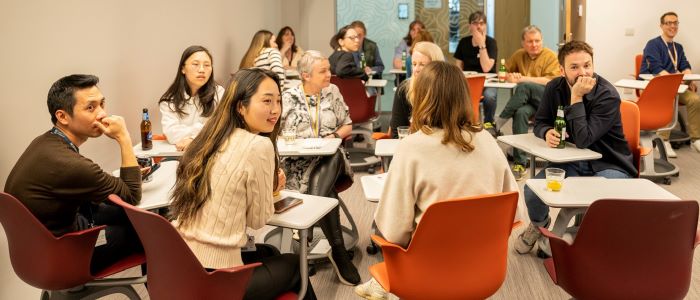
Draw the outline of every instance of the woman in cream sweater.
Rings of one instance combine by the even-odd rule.
[[[407,246],[418,223],[429,206],[437,201],[455,198],[514,191],[519,189],[510,169],[507,160],[494,138],[478,124],[472,124],[472,105],[466,105],[465,99],[471,99],[462,72],[456,66],[440,61],[432,61],[421,71],[421,75],[413,80],[409,89],[409,98],[413,109],[410,130],[412,134],[402,140],[396,150],[375,215],[377,228],[387,241],[403,246]],[[386,296],[386,291],[373,279],[355,288],[356,294],[369,299],[380,299]],[[519,211],[525,206],[519,205]]]
[[[279,121],[281,106],[279,79],[273,72],[257,69],[245,69],[235,74],[222,100],[200,134],[192,142],[185,152],[178,167],[171,208],[174,225],[204,267],[210,269],[228,268],[254,262],[262,262],[262,266],[255,269],[245,295],[245,299],[272,299],[287,291],[298,291],[301,281],[298,266],[298,256],[290,254],[281,255],[274,247],[262,244],[256,245],[257,250],[250,252],[240,252],[247,242],[246,227],[258,229],[264,226],[273,213],[273,190],[280,190],[284,185],[284,175],[278,171],[276,139],[280,126]],[[309,289],[306,298],[315,299],[313,290]]]

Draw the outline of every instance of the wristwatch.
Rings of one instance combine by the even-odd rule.
[[[340,136],[337,132],[333,132],[332,135],[336,138],[340,138]]]
[[[486,49],[486,46],[479,46],[480,51],[481,50]]]

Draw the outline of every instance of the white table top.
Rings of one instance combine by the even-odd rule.
[[[303,203],[280,214],[274,214],[266,224],[295,229],[305,229],[310,227],[333,208],[339,204],[337,199],[302,194],[291,191],[283,190],[280,194],[282,198],[289,196],[303,199]],[[177,161],[169,161],[161,163],[160,167],[153,175],[153,180],[142,185],[142,198],[138,207],[146,210],[150,210],[159,208],[169,206],[172,196],[172,187],[174,186],[176,178]],[[117,170],[112,173],[117,177],[120,171]]]
[[[385,183],[386,177],[389,173],[385,173],[381,174],[371,175],[361,177],[361,182],[363,190],[365,197],[368,201],[376,202],[380,199]]]
[[[649,81],[644,80],[622,79],[613,84],[617,87],[625,88],[638,89],[642,90],[645,89],[649,82]],[[678,89],[679,94],[683,93],[687,90],[688,86],[683,84],[681,84]]]
[[[567,142],[566,147],[562,149],[554,148],[549,147],[544,140],[537,137],[532,133],[528,133],[524,134],[498,136],[497,140],[536,156],[551,162],[560,163],[585,160],[593,160],[602,158],[601,154],[589,149],[579,149],[574,145]]]
[[[498,74],[494,73],[480,73],[473,71],[463,71],[463,73],[465,76],[466,77],[477,77],[479,76],[486,77],[486,79],[492,78],[496,78]]]
[[[338,199],[310,195],[302,194],[295,192],[284,190],[281,193],[281,198],[289,196],[303,199],[303,203],[279,214],[274,214],[267,223],[269,225],[295,229],[307,229],[316,223],[332,209],[338,205]]]
[[[169,143],[165,140],[152,140],[153,148],[149,150],[142,150],[141,143],[139,143],[133,147],[135,155],[140,155],[144,154],[153,157],[179,157],[183,155],[183,151],[177,151],[175,145]]]
[[[513,89],[518,85],[515,83],[505,82],[503,83],[496,81],[488,80],[484,83],[484,87],[498,88],[509,89]]]
[[[375,148],[375,155],[378,156],[393,156],[397,146],[399,145],[400,139],[381,139],[376,141]]]
[[[278,151],[280,156],[323,156],[332,155],[335,153],[342,142],[342,139],[336,138],[331,139],[317,138],[301,139],[297,138],[295,144],[287,145],[284,140],[280,138],[277,142]]]
[[[700,74],[685,74],[683,78],[683,80],[688,81],[700,81]],[[643,79],[644,80],[650,80],[655,77],[653,74],[639,74],[639,77]]]
[[[140,203],[137,207],[147,210],[155,209],[167,206],[169,205],[172,194],[171,190],[176,180],[176,171],[179,161],[167,161],[160,164],[160,168],[151,175],[154,178],[150,181],[142,184],[142,195]],[[118,169],[111,173],[115,176],[119,176],[120,170]]]
[[[608,179],[601,177],[569,177],[564,180],[561,190],[557,192],[546,191],[546,179],[528,179],[525,184],[547,205],[553,207],[587,207],[593,202],[600,199],[620,199],[663,200],[679,200],[679,198],[656,184],[646,179],[633,178],[625,179]]]
[[[365,84],[366,87],[379,87],[377,88],[385,87],[387,83],[387,80],[381,79],[374,79],[370,78]]]
[[[406,70],[398,69],[391,69],[389,72],[392,74],[406,74]]]

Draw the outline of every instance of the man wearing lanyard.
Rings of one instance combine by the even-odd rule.
[[[643,52],[643,60],[641,65],[640,74],[646,74],[663,75],[676,73],[691,74],[692,72],[691,67],[685,55],[683,46],[673,40],[678,31],[679,23],[677,14],[673,12],[667,12],[662,15],[660,19],[660,27],[663,33],[658,37],[651,39],[646,45]],[[700,97],[697,93],[697,87],[693,81],[685,82],[688,86],[688,90],[679,96],[679,103],[686,105],[688,117],[687,124],[688,133],[692,141],[691,147],[700,153]],[[668,142],[670,131],[658,133],[664,140],[665,147],[670,157],[676,156]]]
[[[104,202],[110,194],[116,194],[129,203],[137,204],[141,197],[141,174],[133,151],[130,137],[122,117],[107,115],[104,109],[105,99],[96,85],[100,79],[91,75],[70,75],[57,80],[49,90],[47,103],[53,124],[51,129],[34,139],[15,164],[5,184],[5,192],[17,197],[47,229],[57,236],[87,228],[93,225],[106,225],[106,244],[95,247],[90,267],[94,273],[131,254],[143,251],[138,238],[121,208]],[[90,138],[96,138],[103,134],[116,141],[121,149],[121,161],[120,178],[105,172],[95,162],[79,154],[79,147]]]

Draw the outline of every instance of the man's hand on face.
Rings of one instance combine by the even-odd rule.
[[[95,121],[94,124],[107,136],[113,139],[117,140],[129,135],[128,134],[123,117],[115,115],[111,115]]]
[[[484,34],[475,29],[471,29],[472,37],[474,45],[475,44],[478,46],[485,46],[485,41],[486,39]]]
[[[577,78],[575,83],[571,89],[571,104],[577,103],[582,101],[583,96],[590,92],[596,84],[596,79],[592,77],[586,76],[581,76]]]

